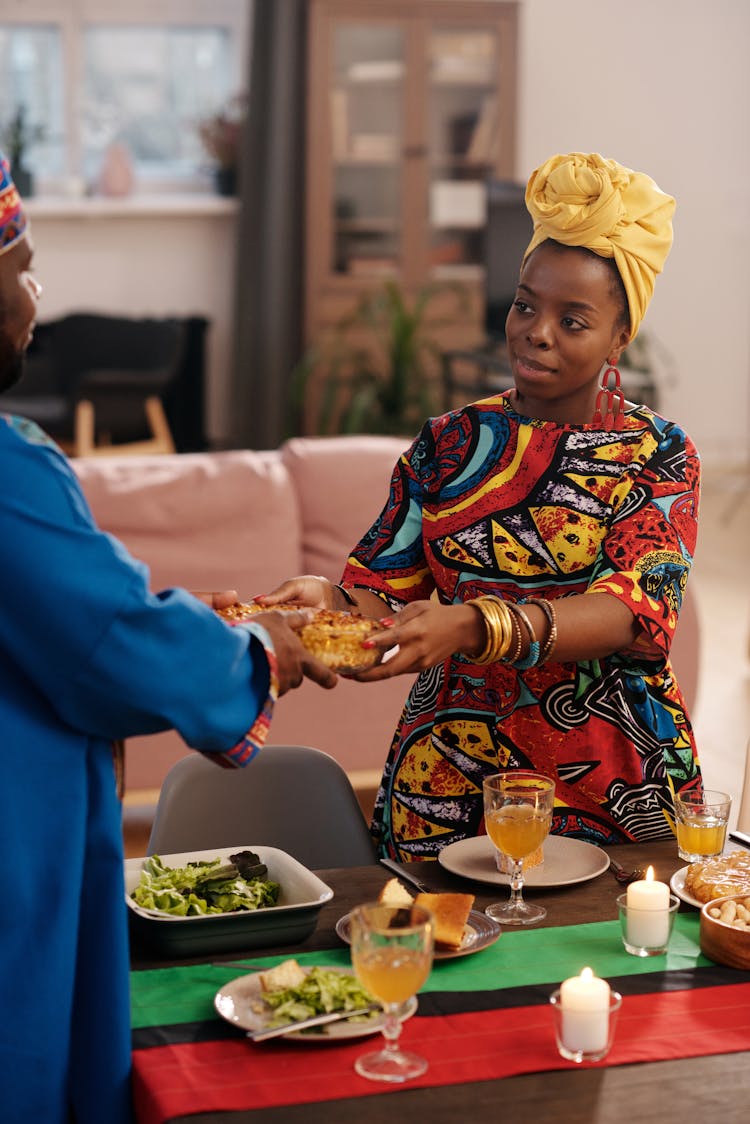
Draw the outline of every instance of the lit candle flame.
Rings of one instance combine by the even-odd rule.
[[[647,869],[644,880],[654,881],[655,877],[654,870],[653,866],[649,866]]]
[[[589,967],[584,967],[581,972],[581,978],[587,980],[593,978],[593,970]]]

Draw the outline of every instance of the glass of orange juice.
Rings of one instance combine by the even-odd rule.
[[[731,804],[731,795],[715,790],[702,789],[677,793],[674,798],[675,824],[679,857],[688,862],[701,861],[721,854],[724,847]]]
[[[550,830],[554,803],[555,784],[552,779],[541,774],[520,770],[515,770],[486,777],[483,784],[485,828],[497,851],[511,859],[514,868],[510,877],[511,893],[507,902],[493,904],[486,908],[485,913],[502,924],[526,925],[535,923],[546,917],[546,909],[540,905],[526,903],[523,898],[523,861],[542,845]]]
[[[428,910],[415,905],[400,908],[376,903],[367,903],[354,909],[350,915],[351,958],[355,974],[364,988],[380,1002],[384,1011],[382,1030],[385,1043],[381,1049],[360,1056],[355,1063],[356,1072],[367,1078],[389,1082],[401,1082],[421,1075],[429,1067],[425,1058],[400,1048],[399,1039],[406,1006],[426,981],[432,966],[434,943],[434,924],[432,915]]]

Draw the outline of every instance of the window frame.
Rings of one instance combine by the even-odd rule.
[[[83,163],[79,108],[85,68],[84,33],[88,25],[175,27],[218,26],[230,31],[230,67],[233,79],[230,85],[238,92],[247,87],[248,43],[255,0],[129,0],[126,6],[120,0],[18,0],[4,0],[0,22],[2,26],[45,24],[58,26],[61,38],[64,112],[63,116],[66,140],[62,177],[37,177],[38,193],[70,193],[70,185],[81,182]],[[197,174],[193,179],[167,180],[139,184],[135,190],[140,194],[152,194],[161,191],[193,192],[205,190],[204,182]]]

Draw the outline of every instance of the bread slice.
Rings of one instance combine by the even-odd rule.
[[[271,969],[259,973],[259,980],[262,990],[266,992],[280,991],[301,986],[306,977],[306,973],[295,959],[289,959]]]
[[[392,878],[385,885],[381,891],[378,899],[378,903],[390,906],[407,907],[411,906],[414,901],[413,897],[397,878]]]
[[[475,900],[474,895],[457,893],[420,893],[416,896],[415,904],[424,907],[432,913],[435,920],[435,944],[455,949],[460,948],[463,940],[466,923]]]

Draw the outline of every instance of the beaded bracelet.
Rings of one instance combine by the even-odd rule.
[[[544,613],[547,619],[549,626],[549,631],[543,648],[539,656],[538,665],[540,666],[549,660],[557,640],[557,626],[556,613],[552,602],[546,599],[529,599],[527,603],[538,605]]]
[[[526,657],[522,660],[518,660],[512,665],[518,670],[526,670],[537,665],[539,660],[540,650],[540,642],[534,641],[529,644],[529,651]]]
[[[527,631],[530,644],[537,642],[537,638],[531,620],[521,606],[516,602],[512,602],[508,605],[523,623]]]
[[[514,629],[514,633],[516,637],[516,642],[513,649],[504,658],[504,662],[513,665],[521,658],[523,647],[523,631],[522,624],[525,626],[528,634],[529,643],[536,639],[528,617],[523,612],[516,603],[510,600],[506,603],[513,619]]]
[[[516,612],[517,607],[514,602],[506,602],[511,615],[511,624],[514,641],[513,648],[502,658],[503,662],[513,665],[521,656],[523,645],[523,631]]]

